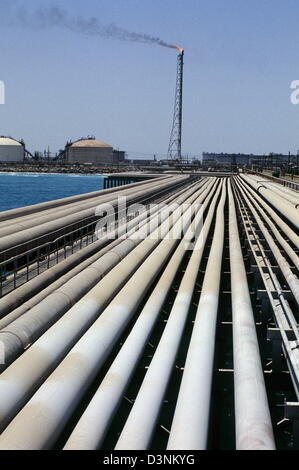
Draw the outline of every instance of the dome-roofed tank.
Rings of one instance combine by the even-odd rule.
[[[89,137],[87,138],[82,138],[74,142],[69,142],[66,146],[66,159],[68,163],[86,163],[100,165],[102,164],[113,163],[113,147],[106,143],[96,139],[93,137]]]
[[[25,152],[25,146],[24,142],[20,142],[12,137],[0,136],[0,162],[19,162],[24,160]]]

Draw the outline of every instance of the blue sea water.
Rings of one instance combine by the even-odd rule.
[[[22,207],[47,201],[103,189],[105,176],[99,175],[61,174],[1,173],[0,173],[0,212],[20,207]]]

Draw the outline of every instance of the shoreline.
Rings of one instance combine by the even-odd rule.
[[[42,165],[14,164],[16,165],[1,163],[0,166],[0,174],[11,173],[53,174],[67,174],[90,175],[101,175],[106,176],[110,174],[122,172],[126,172],[131,171],[132,173],[132,167],[106,167],[100,168],[96,166],[74,165],[69,166],[63,165]]]
[[[111,174],[109,173],[82,173],[74,172],[70,173],[56,172],[42,172],[34,171],[36,172],[24,171],[4,171],[0,170],[0,175],[8,175],[15,176],[16,174],[33,175],[31,176],[38,175],[51,175],[55,176],[62,175],[66,175],[65,176],[69,175],[81,177],[86,176],[92,176],[94,177],[99,176],[104,178],[109,176]]]

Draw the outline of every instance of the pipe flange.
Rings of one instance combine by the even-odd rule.
[[[259,187],[258,185],[257,192],[259,192],[259,189],[262,188],[267,189],[264,185],[260,185]]]

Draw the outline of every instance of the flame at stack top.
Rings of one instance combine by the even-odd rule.
[[[174,46],[174,48],[180,52],[182,55],[184,53],[184,49],[178,46]]]

